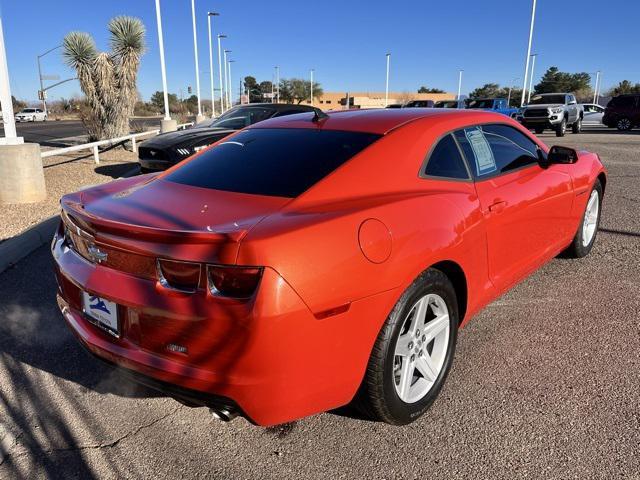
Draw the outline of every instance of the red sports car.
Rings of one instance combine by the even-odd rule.
[[[606,172],[596,154],[559,147],[548,148],[517,123],[501,114],[463,110],[390,109],[297,115],[265,121],[230,136],[162,174],[124,179],[65,196],[62,200],[62,220],[52,244],[59,287],[59,303],[68,326],[90,352],[189,405],[206,405],[224,419],[240,414],[258,425],[278,424],[354,402],[368,415],[392,424],[406,424],[420,417],[435,399],[451,368],[458,330],[485,305],[561,252],[577,257],[586,256],[594,245],[606,182]]]

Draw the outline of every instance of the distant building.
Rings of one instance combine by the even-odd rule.
[[[349,108],[381,108],[385,107],[385,92],[349,92]],[[456,96],[454,93],[444,93],[440,94],[426,93],[389,92],[388,99],[388,104],[403,104],[411,100],[454,100]],[[346,92],[324,92],[322,96],[318,97],[314,97],[314,106],[318,107],[323,110],[340,110],[346,108]],[[311,104],[310,99],[304,102],[304,104]]]

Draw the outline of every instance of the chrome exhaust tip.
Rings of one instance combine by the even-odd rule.
[[[238,416],[238,413],[228,408],[209,408],[209,411],[214,419],[220,421],[225,422],[229,422]]]

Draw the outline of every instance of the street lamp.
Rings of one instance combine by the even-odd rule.
[[[530,23],[530,27],[527,53],[526,57],[524,77],[523,84],[523,89],[521,101],[521,107],[524,106],[525,95],[526,91],[529,68],[529,61],[531,54],[531,48],[535,17],[536,9],[536,0],[532,0],[532,9]]]
[[[207,16],[208,24],[208,34],[209,52],[210,74],[210,87],[211,91],[212,113],[212,118],[215,117],[215,107],[214,84],[213,56],[213,50],[211,32],[211,16],[219,16],[219,13],[213,12],[208,12]]]
[[[461,69],[460,68],[459,73],[458,90],[456,99],[459,101],[460,100],[461,92],[462,78],[463,70]]]
[[[43,110],[46,116],[47,112],[48,114],[47,109],[46,100],[44,90],[43,80],[43,76],[41,70],[41,65],[40,61],[41,57],[42,57],[55,50],[62,47],[62,45],[57,46],[52,48],[43,53],[44,54],[37,55],[38,71],[39,75],[40,89],[43,105]]]
[[[313,79],[314,69],[311,69],[310,72],[310,98],[311,104],[313,107]]]
[[[164,108],[165,114],[164,118],[161,122],[161,132],[173,131],[177,129],[177,122],[171,119],[170,114],[168,96],[168,92],[164,51],[162,27],[160,5],[160,0],[156,0],[155,4],[156,8],[156,13],[158,37],[161,72],[163,90]]]
[[[229,98],[228,67],[227,54],[232,52],[231,51],[226,49],[223,51],[224,63],[224,77],[225,99],[225,109],[229,109],[230,108],[228,98]]]
[[[275,66],[276,78],[276,103],[279,103],[280,99],[279,82],[279,66]]]
[[[195,10],[195,0],[191,0],[192,18],[193,31],[194,51],[195,64],[196,82],[196,89],[197,101],[198,113],[196,119],[196,124],[204,120],[201,109],[200,85],[198,60],[197,37],[196,23]]]
[[[228,76],[229,86],[228,90],[229,102],[229,107],[232,108],[233,106],[232,82],[231,71],[231,64],[235,62],[235,60],[229,60],[228,63]]]
[[[386,72],[385,93],[385,107],[389,106],[388,105],[389,82],[389,80],[390,60],[391,54],[387,52],[386,57]]]
[[[529,55],[532,57],[532,61],[530,77],[529,90],[527,96],[527,103],[530,103],[531,97],[532,88],[534,73],[535,64],[536,58],[538,54],[536,53]]]
[[[520,79],[520,77],[516,77],[510,82],[509,87],[507,103],[507,106],[509,106],[512,92],[513,85],[514,85],[516,81]]]
[[[601,71],[599,69],[596,73],[596,80],[594,90],[593,104],[597,104],[597,100],[599,96],[600,82]]]
[[[220,98],[220,103],[221,113],[225,113],[225,108],[223,100],[224,95],[223,78],[222,64],[221,45],[221,38],[227,38],[227,36],[223,34],[217,34],[218,44],[218,52],[219,74]]]

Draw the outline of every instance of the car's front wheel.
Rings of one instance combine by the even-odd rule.
[[[582,126],[582,119],[581,117],[577,117],[579,118],[573,123],[572,128],[572,133],[577,134],[581,132]]]
[[[585,210],[583,214],[582,220],[571,244],[565,252],[566,256],[577,258],[581,258],[589,254],[595,242],[597,232],[599,227],[603,193],[602,186],[599,180],[596,181],[590,193]]]
[[[618,119],[616,123],[616,128],[620,131],[627,131],[631,129],[632,125],[631,120],[625,117],[621,117],[623,118]]]
[[[567,126],[566,118],[563,118],[561,122],[555,128],[555,132],[557,137],[562,137],[565,135],[566,131],[566,124]]]
[[[435,269],[428,269],[419,276],[403,294],[388,317],[375,343],[357,401],[362,411],[370,417],[395,425],[407,424],[419,418],[431,405],[439,393],[452,365],[457,336],[458,322],[458,310],[455,290],[445,274]]]

